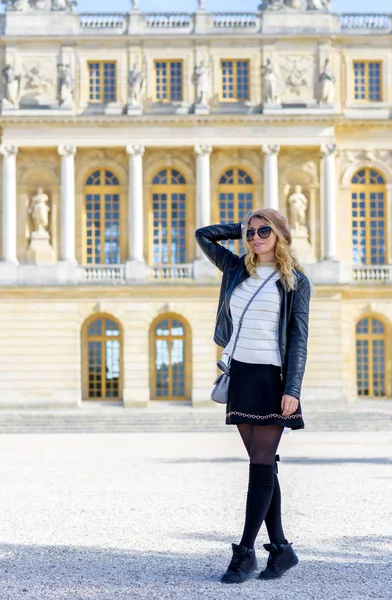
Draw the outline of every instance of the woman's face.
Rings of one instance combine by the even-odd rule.
[[[252,240],[248,242],[257,256],[257,260],[269,261],[273,262],[275,259],[275,251],[277,239],[276,233],[272,230],[268,238],[260,238],[257,231],[260,227],[269,226],[267,222],[263,219],[258,217],[253,217],[246,228],[255,230],[255,234]]]

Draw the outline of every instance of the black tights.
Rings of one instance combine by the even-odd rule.
[[[277,472],[277,466],[275,462],[275,457],[283,431],[283,427],[275,425],[263,426],[255,426],[251,424],[243,423],[237,425],[250,459],[249,483],[244,531],[240,544],[252,549],[262,523],[264,519],[271,543],[282,544],[286,542],[282,526],[281,515],[281,495]]]

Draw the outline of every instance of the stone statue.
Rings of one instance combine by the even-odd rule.
[[[49,216],[50,208],[48,205],[49,198],[42,187],[39,187],[35,196],[32,197],[28,212],[31,216],[34,226],[34,230],[31,236],[38,237],[45,237],[49,236],[47,229],[49,222]]]
[[[60,106],[69,107],[73,108],[73,100],[75,88],[75,81],[72,74],[70,65],[66,64],[58,64],[58,74],[59,96],[59,102]]]
[[[2,4],[6,4],[6,11],[23,11],[27,4],[27,0],[2,0]]]
[[[129,72],[128,78],[129,94],[129,98],[128,102],[130,106],[139,107],[141,105],[144,88],[145,78],[144,74],[136,62],[133,67]]]
[[[203,58],[199,65],[195,66],[193,75],[192,82],[195,86],[196,90],[196,105],[208,106],[209,100],[210,87],[209,82],[209,76],[210,70],[209,66],[205,64]]]
[[[333,104],[336,77],[335,78],[329,65],[329,59],[326,59],[324,65],[323,69],[318,78],[319,84],[319,95],[318,102],[326,104]]]
[[[3,86],[3,90],[2,105],[5,108],[9,107],[13,107],[17,108],[19,104],[19,99],[20,85],[21,75],[16,75],[12,66],[9,64],[2,69]]]
[[[261,4],[259,8],[261,10],[281,10],[285,8],[284,0],[263,0],[262,6]]]
[[[47,4],[46,0],[29,0],[29,4],[31,8],[33,8],[37,10],[42,10],[47,8]]]
[[[330,7],[330,0],[308,0],[307,3],[307,10],[325,11],[329,11]]]
[[[293,233],[298,232],[307,232],[306,219],[306,213],[308,205],[308,201],[306,197],[302,192],[302,186],[296,185],[294,188],[294,192],[288,199],[290,218],[290,223],[293,230]]]
[[[76,1],[74,0],[52,0],[52,11],[64,11],[73,12],[74,6],[76,6]]]
[[[262,4],[259,6],[259,10],[271,11],[278,10],[297,10],[304,11],[302,10],[317,11],[329,11],[330,7],[330,0],[263,0]]]
[[[274,69],[272,62],[270,58],[268,58],[266,64],[262,66],[261,73],[262,73],[263,93],[263,103],[275,105],[280,104],[279,81]]]

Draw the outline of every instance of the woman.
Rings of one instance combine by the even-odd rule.
[[[304,427],[300,402],[301,387],[306,363],[310,291],[310,283],[291,251],[291,231],[286,217],[274,208],[264,208],[249,213],[245,224],[214,225],[196,230],[196,240],[210,261],[223,272],[214,337],[214,341],[224,348],[222,358],[227,360],[232,351],[240,317],[248,301],[264,280],[273,275],[254,298],[244,316],[232,361],[229,395],[226,414],[226,424],[236,424],[249,456],[249,479],[244,530],[239,544],[232,544],[233,557],[221,581],[225,583],[240,583],[248,579],[257,567],[254,543],[264,519],[270,540],[264,547],[269,553],[267,567],[258,576],[262,579],[276,578],[298,563],[298,558],[284,534],[281,519],[281,496],[277,473],[276,454],[284,428],[299,429]],[[239,257],[217,242],[242,238],[246,249],[246,255]]]

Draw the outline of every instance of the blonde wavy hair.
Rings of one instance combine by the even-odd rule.
[[[246,231],[251,220],[256,217],[265,221],[277,235],[277,239],[275,249],[275,259],[276,267],[280,274],[280,280],[284,288],[288,291],[295,289],[297,280],[295,271],[305,272],[303,268],[299,263],[293,253],[283,233],[268,217],[263,215],[263,209],[257,209],[247,214],[247,218],[244,224],[242,235],[243,242],[246,250],[245,262],[245,266],[250,276],[254,276],[256,272],[256,268],[261,265],[257,261],[257,255],[253,250],[246,238]]]

